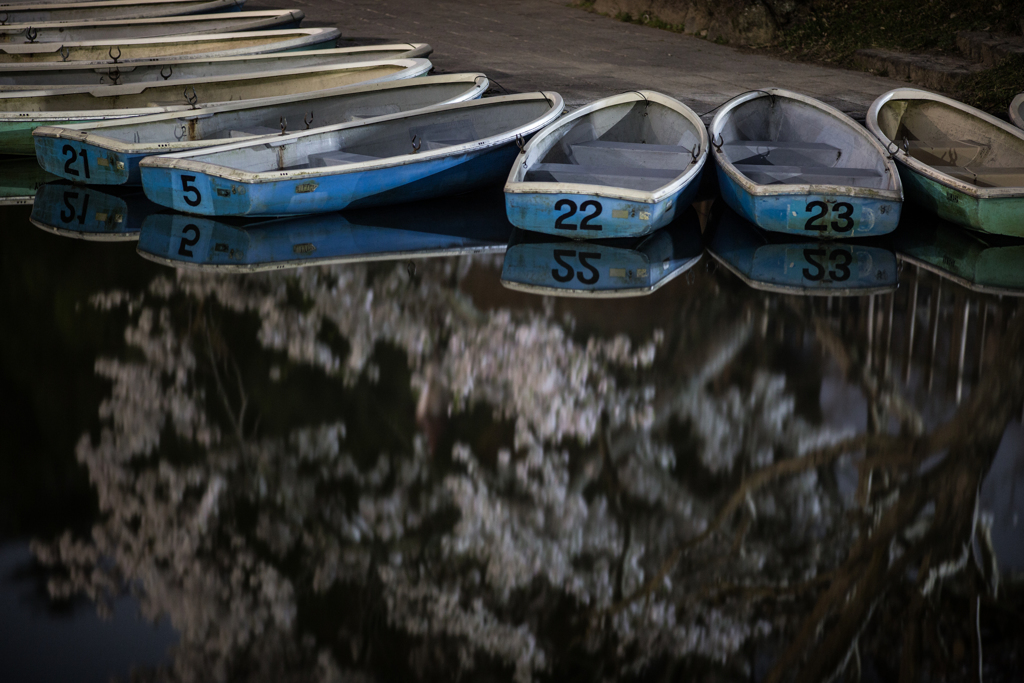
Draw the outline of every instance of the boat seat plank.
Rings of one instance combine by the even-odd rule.
[[[378,160],[378,157],[341,151],[334,151],[322,153],[310,154],[308,158],[308,163],[310,167],[322,167],[343,165]]]
[[[526,174],[524,180],[528,182],[561,182],[579,184],[589,184],[634,189],[647,191],[657,189],[680,175],[679,171],[664,169],[633,168],[621,166],[584,166],[573,164],[548,163],[535,165]]]
[[[574,143],[569,146],[573,149],[579,148],[616,150],[629,151],[654,151],[668,153],[684,153],[689,154],[689,150],[684,147],[676,145],[668,145],[599,140],[594,140],[590,141]]]
[[[747,140],[730,140],[722,145],[723,148],[740,147],[746,147],[756,151],[760,149],[784,149],[800,151],[824,151],[837,152],[840,148],[824,143],[820,143],[801,141],[769,141]]]
[[[239,138],[244,137],[269,135],[280,134],[281,132],[280,128],[275,129],[275,128],[259,126],[255,126],[247,128],[232,130],[229,131],[228,138]]]
[[[643,177],[663,179],[671,179],[681,175],[680,171],[672,169],[642,168],[606,165],[608,166],[575,164],[543,163],[531,167],[531,171],[555,173],[565,175],[587,175],[625,177]]]
[[[819,177],[835,176],[840,177],[877,177],[882,174],[875,169],[861,168],[831,167],[814,165],[802,166],[788,166],[765,164],[734,164],[735,168],[746,175],[753,173],[762,174],[768,173],[774,175],[811,175]]]
[[[598,144],[591,142],[570,145],[571,159],[582,166],[624,166],[638,168],[656,168],[672,170],[679,174],[692,163],[692,155],[682,147],[663,145],[653,145],[622,143]]]

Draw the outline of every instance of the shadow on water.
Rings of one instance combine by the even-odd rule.
[[[4,420],[3,538],[29,538],[53,599],[87,598],[103,609],[129,594],[145,620],[169,622],[179,636],[164,665],[145,663],[132,676],[141,680],[489,679],[546,680],[1017,680],[1024,646],[1019,486],[1024,486],[1024,331],[1015,243],[978,238],[918,216],[886,240],[824,244],[772,238],[716,209],[704,226],[695,214],[636,244],[566,244],[510,232],[499,191],[385,211],[254,222],[213,221],[136,208],[138,196],[54,184],[42,188],[30,215],[26,207],[4,209],[2,381],[20,407]],[[69,229],[82,237],[138,237],[125,245],[66,239]],[[624,288],[650,296],[606,300]]]

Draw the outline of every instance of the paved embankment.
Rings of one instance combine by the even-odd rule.
[[[787,88],[816,97],[861,118],[876,95],[905,83],[865,73],[784,61],[715,44],[694,37],[617,21],[568,6],[567,0],[533,0],[416,2],[411,0],[249,0],[247,9],[295,6],[307,13],[306,25],[338,25],[347,44],[413,41],[430,43],[435,51],[431,58],[438,72],[482,71],[511,91],[552,90],[561,93],[570,108],[603,96],[634,89],[654,89],[676,97],[701,113],[743,91],[772,86]]]

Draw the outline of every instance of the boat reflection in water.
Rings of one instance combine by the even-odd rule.
[[[727,207],[718,205],[711,220],[712,229],[708,242],[708,252],[730,271],[752,288],[777,293],[817,296],[859,296],[891,292],[897,287],[897,258],[885,239],[868,239],[833,242],[814,240],[796,240],[761,230]]]
[[[581,242],[515,229],[505,256],[501,277],[502,284],[510,289],[545,295],[606,298],[639,296],[652,293],[696,264],[702,256],[703,248],[699,222],[696,210],[690,208],[678,219],[665,228],[643,237]]]
[[[64,181],[44,183],[36,192],[30,221],[37,227],[62,236],[93,241],[129,241],[138,239],[144,218],[162,209],[148,200],[141,188],[125,188],[105,187],[101,190],[91,187],[71,184]]]
[[[512,228],[505,217],[501,196],[492,192],[461,196],[456,200],[432,201],[386,208],[275,219],[249,220],[235,223],[175,213],[150,215],[144,222],[138,250],[143,257],[167,265],[219,271],[248,272],[285,269],[306,266],[460,255],[469,253],[505,250]]]
[[[15,206],[32,205],[38,188],[47,182],[57,180],[57,176],[49,173],[42,169],[34,159],[9,159],[0,162],[0,206]]]
[[[894,238],[893,243],[900,259],[920,267],[970,290],[999,295],[1024,296],[1024,241],[1017,239],[968,231],[932,215],[915,213],[912,217],[908,215]]]

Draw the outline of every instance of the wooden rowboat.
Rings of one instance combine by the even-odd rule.
[[[1024,93],[1020,93],[1013,99],[1009,108],[1009,115],[1012,122],[1019,128],[1024,129]]]
[[[898,225],[903,197],[898,171],[878,141],[847,115],[813,98],[777,88],[748,92],[729,101],[716,113],[709,130],[721,193],[727,204],[746,219],[766,230],[818,238],[845,238],[886,234]]]
[[[30,65],[40,63],[96,63],[102,61],[109,65],[134,63],[140,61],[186,55],[192,58],[213,58],[261,54],[288,51],[328,49],[335,47],[340,33],[335,27],[302,29],[273,30],[131,39],[97,40],[57,43],[0,44],[0,65]]]
[[[30,219],[31,223],[44,230],[61,236],[92,241],[137,241],[143,219],[161,209],[147,200],[140,188],[105,188],[101,190],[90,187],[74,185],[62,181],[47,183],[37,190]]]
[[[238,11],[246,0],[109,0],[92,2],[30,3],[16,5],[0,6],[0,20],[5,24],[118,19],[133,19],[178,16],[231,11]]]
[[[908,198],[948,220],[968,228],[995,234],[1024,238],[1024,131],[995,117],[944,96],[910,88],[899,88],[886,93],[874,101],[867,114],[867,126],[891,151],[898,164]]]
[[[168,266],[222,272],[250,272],[276,270],[306,266],[417,259],[473,253],[501,253],[505,251],[512,228],[501,213],[501,197],[491,193],[473,193],[460,197],[458,204],[442,199],[391,207],[273,219],[228,223],[209,218],[172,213],[155,214],[145,218],[137,252],[145,258]]]
[[[694,266],[702,258],[703,250],[699,219],[694,208],[688,207],[668,226],[642,237],[581,242],[529,231],[517,230],[510,241],[504,260],[501,278],[502,285],[510,289],[546,296],[601,298],[619,298],[649,295]]]
[[[139,164],[146,193],[155,203],[191,213],[228,216],[297,214],[395,204],[464,192],[503,180],[519,151],[516,144],[555,120],[564,108],[558,93],[540,92],[504,96],[424,109],[272,138],[268,141],[245,142],[186,153],[148,157]]]
[[[776,293],[809,296],[861,296],[895,291],[898,283],[897,257],[883,237],[864,240],[822,241],[805,237],[801,239],[761,230],[728,207],[722,207],[712,212],[718,215],[711,219],[707,248],[709,253],[728,270],[754,289]]]
[[[181,79],[172,85],[167,83],[147,83],[119,86],[99,86],[91,91],[47,93],[43,91],[23,91],[0,94],[0,145],[8,154],[35,154],[35,147],[31,133],[36,127],[83,123],[88,121],[120,119],[169,111],[191,110],[236,100],[297,95],[358,84],[415,77],[426,73],[432,67],[427,59],[368,62],[292,70],[279,70],[223,78]]]
[[[610,97],[581,108],[541,132],[524,147],[512,169],[505,186],[507,216],[518,228],[576,239],[602,239],[643,236],[667,224],[689,206],[699,186],[701,172],[707,157],[708,141],[704,125],[692,110],[670,97],[650,91],[637,91]]]
[[[382,45],[211,58],[191,58],[182,56],[131,62],[49,62],[33,64],[0,64],[0,91],[73,89],[101,85],[121,85],[146,82],[163,82],[171,79],[231,76],[245,73],[315,66],[396,59],[427,58],[433,49],[425,43]]]
[[[319,127],[441,104],[466,101],[480,97],[490,84],[483,74],[447,74],[353,86],[301,95],[232,102],[192,112],[172,112],[143,117],[63,127],[41,127],[34,131],[37,157],[41,165],[61,177],[78,182],[85,182],[78,164],[66,169],[63,148],[69,145],[80,158],[93,160],[89,184],[141,185],[139,162],[147,156],[194,150],[223,144],[260,134],[280,134],[282,124],[300,128],[307,123]],[[95,164],[100,158],[108,162],[101,166]]]
[[[0,44],[60,43],[103,40],[110,41],[189,34],[222,33],[274,29],[297,28],[305,16],[301,10],[281,10],[221,13],[204,15],[126,20],[96,20],[9,24],[0,26]]]

